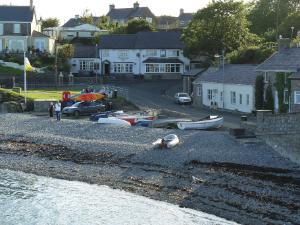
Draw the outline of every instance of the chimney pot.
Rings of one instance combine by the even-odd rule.
[[[181,16],[184,12],[184,9],[181,8],[180,10],[180,14]]]
[[[114,8],[115,10],[115,6],[116,5],[113,4],[109,5],[109,11],[113,10]]]
[[[30,8],[33,9],[33,0],[30,0]]]
[[[79,15],[75,15],[75,19],[79,19]]]
[[[134,4],[134,9],[135,9],[139,8],[139,4],[140,3],[136,2]]]

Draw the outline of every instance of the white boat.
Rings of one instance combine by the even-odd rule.
[[[219,128],[223,126],[223,117],[215,116],[211,116],[207,117],[198,121],[184,122],[179,122],[177,123],[177,127],[182,130],[186,130],[190,129],[199,130],[214,129]]]
[[[160,147],[161,148],[165,147],[170,148],[172,148],[179,144],[179,140],[178,136],[174,134],[171,134],[164,137],[165,138],[160,138],[158,139],[154,142],[152,144],[154,148]]]
[[[169,118],[167,119],[159,119],[155,120],[151,123],[151,127],[156,128],[172,128],[176,127],[177,123],[180,122],[189,122],[193,120],[182,118]]]
[[[132,125],[128,122],[124,120],[114,117],[109,117],[107,118],[99,118],[98,123],[101,124],[105,124],[119,126],[130,126]]]

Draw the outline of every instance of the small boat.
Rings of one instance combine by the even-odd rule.
[[[174,134],[169,134],[171,135],[168,135],[161,139],[161,138],[158,139],[154,142],[152,144],[154,148],[161,147],[159,148],[164,148],[164,147],[168,148],[172,148],[179,144],[179,140],[178,136]]]
[[[144,119],[137,119],[135,122],[135,124],[136,126],[149,127],[153,121],[154,120]]]
[[[177,127],[182,130],[186,130],[190,129],[199,130],[214,129],[219,128],[223,126],[223,117],[215,116],[211,116],[207,117],[197,121],[183,122],[179,122],[177,123]]]
[[[174,118],[173,118],[168,119],[158,119],[152,122],[151,127],[156,128],[175,128],[177,127],[177,123],[180,122],[188,122],[192,121],[191,119],[187,119],[181,118],[182,119],[178,118],[180,119]]]
[[[127,121],[132,125],[136,125],[137,122],[141,120],[154,120],[155,118],[156,117],[147,114],[139,113],[134,113],[132,114],[121,114],[116,116],[117,118],[122,119]]]
[[[107,118],[99,118],[98,121],[99,124],[105,124],[119,126],[130,126],[132,125],[128,122],[124,120],[114,117],[109,117]]]
[[[71,97],[71,99],[73,99],[78,102],[83,101],[95,101],[104,99],[106,96],[104,94],[98,93],[85,93],[77,95]]]

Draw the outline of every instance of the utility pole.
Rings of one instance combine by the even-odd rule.
[[[57,43],[55,43],[55,72],[54,79],[56,89],[57,87],[57,83],[58,69],[58,64],[57,49]]]

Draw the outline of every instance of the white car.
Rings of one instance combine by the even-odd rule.
[[[176,93],[175,95],[175,99],[176,103],[181,104],[191,104],[192,102],[192,100],[190,96],[188,95],[190,94],[184,93]]]

